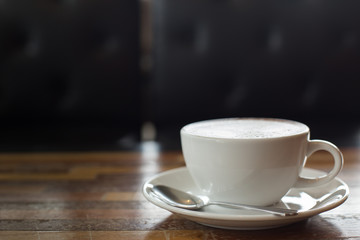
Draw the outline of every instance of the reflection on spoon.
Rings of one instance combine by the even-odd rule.
[[[348,194],[348,191],[346,187],[342,185],[340,185],[332,191],[326,194],[324,194],[318,198],[309,193],[310,191],[305,192],[300,189],[293,189],[291,194],[284,196],[278,205],[289,208],[293,209],[297,209],[299,211],[306,211],[330,204],[338,201]]]
[[[273,214],[279,216],[294,216],[298,214],[297,210],[283,208],[255,206],[242,204],[228,203],[229,202],[211,201],[208,197],[202,196],[196,196],[192,194],[181,191],[177,189],[162,185],[149,185],[147,191],[155,197],[163,202],[172,206],[181,208],[194,210],[202,208],[209,205],[218,205],[226,207],[235,208],[249,209],[253,210],[257,210]]]

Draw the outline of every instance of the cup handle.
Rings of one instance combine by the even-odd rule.
[[[315,152],[320,150],[324,150],[328,152],[332,155],[334,160],[334,164],[333,168],[327,175],[323,176],[315,177],[311,178],[303,177],[299,177],[297,181],[294,186],[295,188],[314,187],[324,184],[329,182],[336,177],[341,170],[343,165],[343,156],[340,150],[333,144],[329,142],[322,140],[309,140],[308,143],[308,147],[306,156],[308,157]]]

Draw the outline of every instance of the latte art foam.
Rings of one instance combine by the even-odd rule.
[[[221,138],[238,139],[250,139],[269,138],[273,138],[289,136],[307,132],[309,128],[304,124],[292,121],[272,119],[219,119],[217,120],[211,120],[193,123],[186,126],[181,130],[184,132],[193,135],[205,137]]]

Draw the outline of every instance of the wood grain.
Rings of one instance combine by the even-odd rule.
[[[339,177],[349,184],[351,193],[350,197],[343,205],[302,222],[275,229],[256,231],[232,231],[206,227],[172,214],[147,202],[140,192],[143,183],[149,178],[157,173],[184,165],[182,154],[178,152],[110,152],[58,153],[0,153],[0,240],[21,239],[31,240],[56,239],[208,239],[214,240],[223,239],[351,239],[360,238],[360,150],[355,148],[342,149],[345,157],[345,165]],[[329,169],[331,165],[328,154],[320,151],[310,158],[307,167],[325,170]]]

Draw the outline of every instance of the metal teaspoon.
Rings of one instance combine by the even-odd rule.
[[[210,201],[209,197],[201,196],[201,197],[188,193],[182,191],[174,188],[162,185],[155,185],[151,187],[149,186],[150,193],[151,193],[158,199],[172,206],[180,208],[194,210],[202,208],[209,205],[218,205],[226,207],[246,209],[257,210],[267,212],[279,216],[294,216],[298,214],[297,210],[290,209],[286,209],[274,207],[270,207],[254,206],[250,205],[233,203],[217,201]]]

